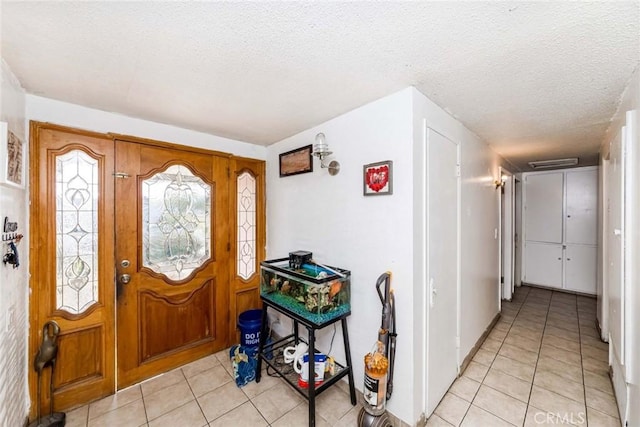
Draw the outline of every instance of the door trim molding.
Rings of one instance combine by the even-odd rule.
[[[37,284],[43,279],[38,269],[39,264],[40,242],[32,237],[41,228],[38,223],[44,207],[40,205],[38,200],[42,191],[46,191],[38,181],[38,173],[41,157],[37,150],[42,131],[54,131],[92,138],[111,140],[115,144],[116,140],[161,148],[175,149],[193,153],[203,154],[229,160],[230,168],[227,172],[230,191],[235,189],[234,175],[230,173],[237,162],[245,161],[254,163],[259,173],[256,177],[259,192],[257,201],[262,207],[256,218],[258,231],[256,256],[258,265],[266,257],[266,198],[265,194],[266,168],[266,160],[237,156],[225,152],[112,132],[100,132],[51,123],[32,120],[29,123],[29,180],[28,184],[29,198],[28,214],[29,228],[28,242],[29,254],[29,281],[28,314],[29,318],[27,348],[28,387],[31,404],[28,417],[32,420],[36,413],[36,387],[37,377],[32,368],[32,361],[39,348],[39,335],[41,324],[38,301],[43,297]],[[222,232],[230,252],[228,259],[229,264],[228,275],[233,277],[235,273],[236,254],[233,249],[236,229],[228,225]],[[225,316],[228,320],[230,330],[235,330],[235,319],[231,319],[231,306],[235,306],[235,293],[230,289],[226,296],[229,309]],[[235,196],[231,191],[229,207],[235,225]],[[248,286],[239,288],[237,292],[260,291]],[[226,333],[227,345],[235,339],[233,335]],[[114,311],[114,328],[117,321],[117,315]],[[227,274],[219,280],[226,281]],[[114,310],[117,310],[114,294]],[[94,311],[94,306],[88,311]],[[117,375],[117,368],[113,373]]]
[[[41,205],[42,193],[48,191],[49,181],[43,189],[40,180],[40,163],[45,160],[40,154],[40,142],[43,131],[53,131],[106,141],[110,140],[106,134],[36,121],[29,121],[29,182],[28,186],[29,196],[28,214],[29,218],[29,286],[30,291],[28,313],[29,317],[28,334],[27,362],[28,372],[27,376],[30,402],[29,416],[32,420],[36,416],[37,401],[36,392],[38,379],[31,362],[38,352],[41,326],[44,320],[41,316],[41,302],[44,297],[48,302],[55,293],[50,295],[42,291],[40,284],[46,282],[47,278],[43,277],[44,273],[43,262],[49,262],[50,254],[43,254],[42,243],[37,236],[44,233],[41,226],[42,217],[46,212],[49,201]],[[105,307],[104,291],[101,296],[102,301],[95,304],[86,311],[78,315],[71,314],[53,309],[50,315],[69,321],[86,318],[94,314],[97,309]],[[69,333],[92,329],[92,327],[82,327],[65,331],[61,336]],[[43,377],[43,381],[50,377],[47,372]],[[113,369],[115,374],[115,359],[113,359]],[[112,389],[115,390],[115,379]],[[48,389],[44,395],[48,396]],[[106,267],[102,265],[101,270]],[[109,368],[103,365],[104,369]]]
[[[170,142],[157,140],[129,135],[107,132],[109,133],[104,134],[115,141],[118,140],[126,142],[131,142],[143,145],[148,145],[159,148],[179,149],[185,151],[202,154],[217,156],[231,159],[232,158],[239,158],[232,154],[214,150],[186,145]]]

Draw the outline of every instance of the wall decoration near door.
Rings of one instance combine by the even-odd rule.
[[[389,160],[385,161],[364,165],[363,169],[363,192],[365,196],[382,195],[391,195],[393,192],[393,181],[392,177],[393,169],[393,162]]]
[[[18,245],[23,237],[22,233],[18,233],[18,222],[9,221],[9,217],[5,217],[4,220],[2,232],[3,253],[2,257],[2,261],[5,266],[12,265],[14,269],[18,268],[20,265],[18,250]]]
[[[279,155],[279,165],[280,177],[284,177],[294,175],[313,172],[312,149],[312,145],[309,145],[286,152]]]
[[[24,150],[23,143],[14,133],[9,130],[7,122],[0,122],[0,184],[20,188],[24,188],[24,171],[23,156]]]

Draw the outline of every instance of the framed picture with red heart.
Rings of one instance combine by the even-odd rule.
[[[382,195],[389,195],[393,194],[393,162],[389,160],[364,165],[363,170],[363,191],[365,196]]]

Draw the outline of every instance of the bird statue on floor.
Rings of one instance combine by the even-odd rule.
[[[60,327],[55,321],[51,320],[44,324],[42,332],[42,342],[34,360],[34,368],[37,373],[37,420],[28,427],[64,427],[66,416],[64,413],[53,413],[53,384],[54,374],[58,351],[58,345],[57,340],[60,333]],[[47,366],[51,366],[50,387],[50,408],[49,415],[43,420],[41,416],[41,380],[42,372]]]
[[[43,339],[42,343],[34,360],[34,368],[40,376],[45,367],[49,365],[55,366],[55,364],[58,351],[57,339],[60,332],[60,326],[54,321],[48,321],[44,326],[42,331]]]

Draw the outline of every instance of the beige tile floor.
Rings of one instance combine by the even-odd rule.
[[[427,426],[504,426],[575,425],[597,427],[620,426],[616,403],[608,373],[608,345],[600,340],[595,325],[596,299],[529,287],[517,288],[512,302],[504,302],[501,318],[490,333],[461,377],[455,381],[428,421]]]
[[[263,374],[260,384],[253,382],[239,389],[234,382],[227,349],[192,363],[93,403],[67,413],[67,427],[92,427],[105,426],[130,427],[149,426],[191,427],[252,426],[294,427],[308,425],[308,403],[282,379]],[[316,400],[316,426],[354,426],[361,406],[351,406],[347,385],[340,384],[324,391]]]
[[[608,345],[599,340],[595,326],[596,299],[527,287],[517,288],[512,302],[504,302],[501,317],[461,377],[456,380],[428,422],[428,426],[472,426],[483,427],[573,424],[593,427],[620,426],[613,390],[607,372]],[[124,426],[194,426],[270,426],[279,427],[307,425],[308,404],[281,379],[263,375],[262,381],[239,388],[234,384],[227,351],[222,351],[68,413],[67,427]],[[360,405],[352,406],[346,388],[341,384],[326,391],[317,398],[316,426],[355,426]]]

